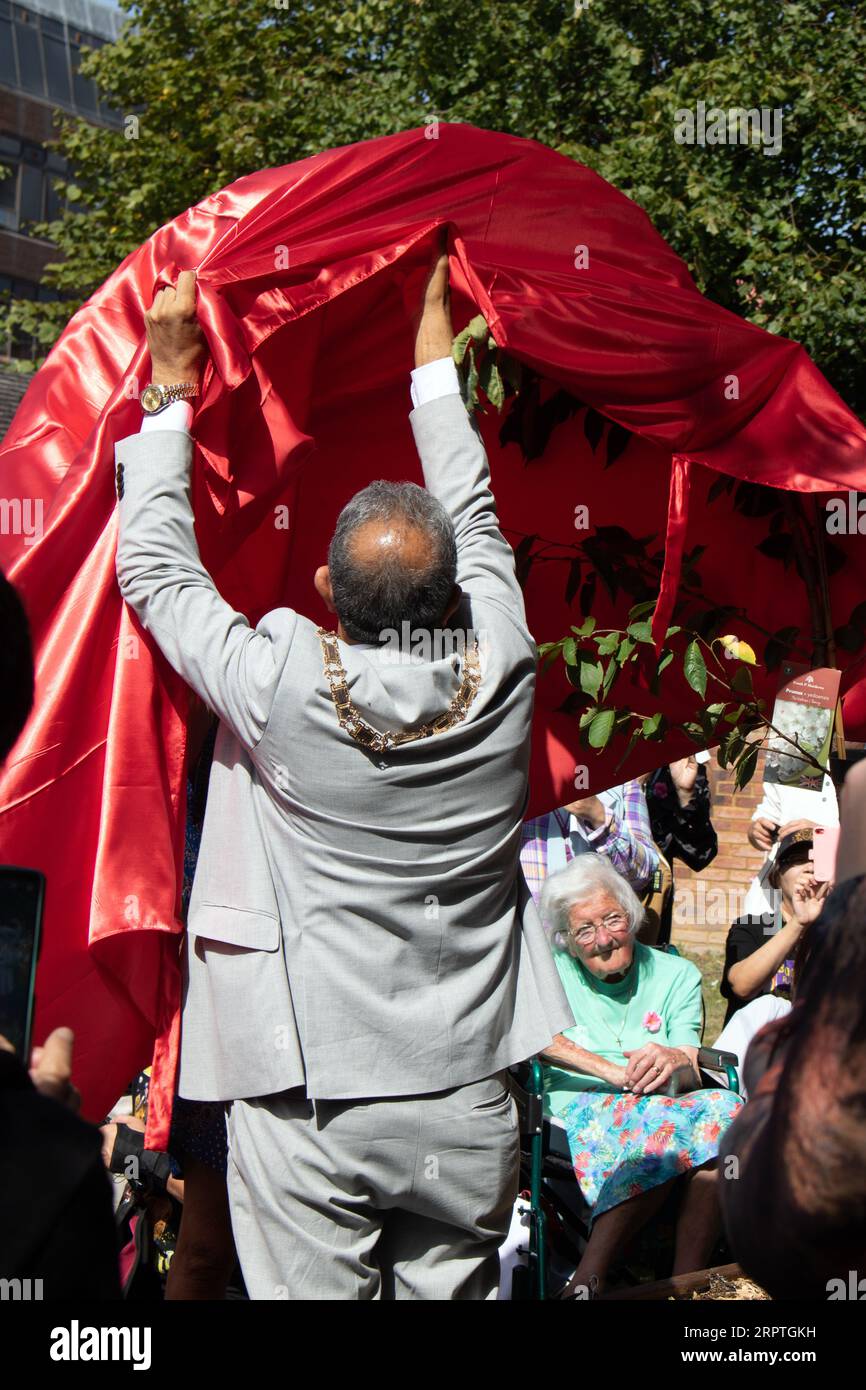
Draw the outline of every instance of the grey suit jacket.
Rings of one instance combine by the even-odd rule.
[[[519,871],[520,827],[525,808],[536,659],[510,549],[498,529],[484,446],[459,396],[450,395],[415,408],[410,418],[428,489],[442,501],[455,523],[463,600],[451,624],[480,635],[483,678],[466,720],[446,731],[378,755],[362,750],[340,726],[331,698],[315,624],[287,607],[270,612],[255,628],[221,599],[198,554],[189,499],[190,438],[178,431],[156,431],[128,437],[117,446],[120,525],[116,568],[122,593],[175,669],[220,717],[199,860],[189,909],[179,1092],[187,1098],[225,1100],[268,1094],[301,1084],[319,1100],[435,1092],[479,1079],[538,1051],[573,1021],[536,910]],[[369,723],[383,730],[409,727],[444,712],[460,683],[460,652],[409,664],[384,660],[381,652],[339,644],[352,699]]]

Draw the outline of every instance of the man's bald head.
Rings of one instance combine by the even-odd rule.
[[[340,514],[329,549],[328,566],[334,606],[347,635],[355,641],[381,642],[388,631],[401,632],[404,621],[411,629],[431,630],[444,624],[455,594],[456,570],[456,543],[452,521],[440,503],[417,484],[376,481],[354,496]]]

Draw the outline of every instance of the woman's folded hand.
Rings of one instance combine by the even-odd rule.
[[[691,1062],[682,1050],[655,1043],[649,1043],[639,1049],[622,1053],[628,1060],[626,1068],[626,1087],[636,1094],[651,1094],[665,1087],[673,1073],[681,1067],[687,1066],[691,1067]]]

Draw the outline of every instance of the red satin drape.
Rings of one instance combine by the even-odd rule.
[[[455,326],[482,309],[500,345],[637,436],[611,471],[604,471],[574,419],[557,428],[543,458],[525,467],[515,445],[500,446],[495,415],[482,420],[503,525],[512,542],[529,533],[561,547],[574,542],[574,505],[587,503],[593,526],[617,524],[669,546],[663,604],[672,602],[685,538],[707,544],[700,571],[718,603],[737,603],[764,630],[808,619],[805,597],[780,582],[780,567],[755,551],[762,525],[705,496],[714,471],[805,492],[866,488],[866,433],[797,344],[774,338],[704,299],[639,208],[590,171],[534,142],[460,125],[438,126],[354,145],[243,178],[165,225],[128,258],[70,322],[25,396],[0,455],[0,495],[42,503],[42,535],[0,534],[0,561],[21,590],[31,620],[37,657],[37,706],[0,782],[0,859],[40,867],[49,877],[38,989],[37,1041],[60,1022],[76,1028],[76,1074],[89,1116],[99,1119],[156,1045],[149,1142],[165,1142],[177,1045],[179,890],[184,818],[185,688],[122,606],[114,578],[113,444],[139,427],[138,391],[148,378],[142,315],[157,287],[196,267],[200,315],[213,357],[194,429],[198,447],[192,492],[202,553],[224,595],[253,620],[279,602],[321,618],[311,581],[341,503],[373,476],[419,477],[407,416],[412,340],[400,289],[408,272],[426,263],[436,226],[450,223]],[[556,674],[540,681],[534,732],[533,810],[568,800],[576,765],[586,761],[573,719],[557,710],[565,690]],[[530,622],[539,641],[559,636],[574,619],[561,564],[536,564],[526,585]],[[677,745],[654,745],[614,772],[619,750],[590,761],[592,787],[600,788],[677,753]],[[863,585],[859,557],[833,593],[843,609]],[[273,525],[279,506],[289,507],[289,530]]]

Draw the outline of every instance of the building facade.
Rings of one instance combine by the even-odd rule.
[[[79,72],[82,49],[97,48],[115,38],[125,17],[121,12],[95,0],[28,0],[27,5],[0,0],[0,164],[7,172],[0,180],[0,297],[51,299],[55,292],[41,284],[44,267],[54,254],[50,243],[32,233],[33,224],[54,218],[60,209],[54,180],[67,174],[63,159],[46,146],[56,134],[54,112],[59,111],[101,124],[120,125],[122,119],[101,102],[94,83]],[[7,339],[0,341],[0,438],[9,424],[10,413],[26,384],[26,378],[2,369],[12,358],[32,356],[32,343]]]

